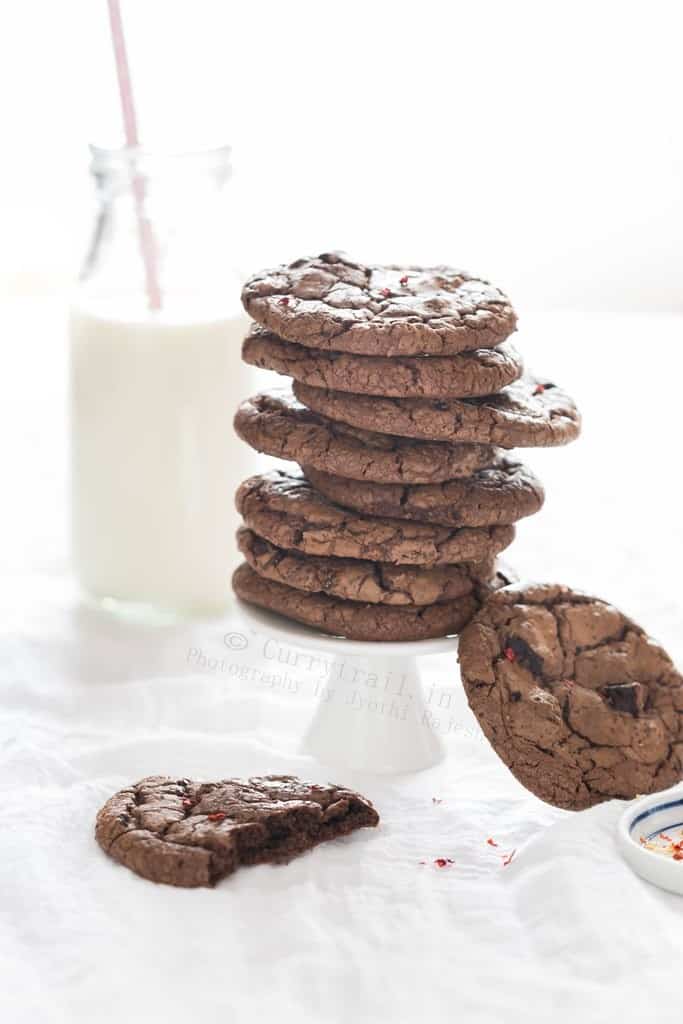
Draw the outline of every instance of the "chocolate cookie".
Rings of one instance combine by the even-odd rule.
[[[338,253],[328,253],[255,274],[245,285],[241,297],[249,316],[281,338],[309,347],[377,356],[412,355],[449,355],[472,349],[495,347],[515,330],[516,317],[507,297],[492,285],[463,272],[442,266],[431,268],[361,265]]]
[[[347,558],[322,557],[302,554],[277,547],[247,528],[240,528],[237,535],[239,548],[248,564],[261,576],[306,592],[323,593],[346,600],[394,606],[425,605],[453,600],[467,595],[481,585],[485,586],[493,574],[493,561],[430,568],[373,562]]]
[[[95,835],[105,853],[147,880],[185,887],[211,886],[243,865],[286,862],[321,842],[344,835],[360,827],[377,825],[379,818],[371,803],[355,792],[333,785],[306,784],[294,776],[271,775],[244,780],[234,779],[205,783],[159,776],[147,777],[112,796],[97,814]]]
[[[510,385],[491,397],[463,399],[403,399],[371,397],[317,388],[296,381],[293,389],[297,398],[313,411],[356,427],[400,436],[438,441],[461,442],[498,445],[505,448],[563,445],[575,439],[580,431],[580,416],[572,399],[557,386],[543,379],[525,375],[521,380]]]
[[[559,585],[510,586],[493,595],[460,637],[459,654],[462,676],[469,703],[490,743],[519,781],[544,801],[569,809],[582,809],[613,797],[625,799],[667,788],[681,779],[683,750],[683,677],[676,671],[668,655],[632,621],[609,604]]]
[[[432,483],[469,475],[495,461],[499,449],[486,445],[453,445],[442,442],[422,442],[357,429],[313,412],[297,401],[288,389],[275,389],[260,394],[242,403],[234,417],[235,432],[255,450],[280,458],[290,460],[353,479],[392,483]]]
[[[457,634],[472,617],[481,605],[474,593],[450,601],[424,606],[411,606],[397,607],[343,600],[320,593],[307,593],[260,576],[244,562],[234,573],[232,581],[234,591],[241,599],[312,627],[321,632],[354,640],[386,642],[415,641]]]
[[[489,395],[520,378],[523,368],[522,359],[509,341],[491,349],[479,349],[450,356],[406,357],[384,357],[315,350],[284,340],[256,324],[242,345],[242,359],[249,364],[288,376],[312,386],[362,394],[402,397],[448,397]]]
[[[544,502],[544,491],[541,483],[524,465],[506,457],[501,457],[493,467],[480,470],[471,477],[437,484],[417,485],[385,484],[355,481],[351,484],[347,479],[304,466],[304,471],[311,484],[329,500],[369,516],[380,516],[453,526],[467,526],[476,527],[512,523],[539,511]]]
[[[430,524],[362,516],[333,504],[315,491],[305,477],[275,471],[252,477],[242,484],[236,495],[236,506],[248,528],[278,547],[313,555],[340,557],[407,565],[433,566],[485,561],[512,544],[515,535],[513,526],[494,526],[482,528],[449,528]]]

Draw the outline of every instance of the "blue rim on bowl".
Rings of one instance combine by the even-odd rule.
[[[641,798],[631,803],[620,817],[617,828],[617,840],[623,856],[635,872],[649,882],[672,893],[683,895],[683,860],[678,861],[647,848],[641,841],[641,837],[650,840],[661,833],[683,828],[683,786],[678,786],[664,792]]]

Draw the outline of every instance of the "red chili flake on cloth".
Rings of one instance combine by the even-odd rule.
[[[381,295],[386,298],[389,298],[392,294],[390,288],[386,287],[381,290]]]
[[[454,860],[447,858],[439,857],[434,860],[435,865],[440,868],[444,868],[449,865],[454,864]]]
[[[219,822],[225,819],[227,816],[225,812],[216,812],[207,815],[207,820],[213,822]]]
[[[504,650],[504,655],[507,660],[512,663],[517,660],[517,656],[515,652],[512,647],[506,647]]]
[[[539,395],[545,392],[545,385],[538,383],[533,392],[534,395]]]
[[[502,863],[503,867],[507,866],[511,863],[514,858],[516,853],[516,849],[513,849],[510,853],[505,856]]]
[[[407,286],[408,281],[408,277],[409,276],[405,275],[400,278],[400,282],[399,282],[403,287]]]
[[[440,798],[438,798],[432,797],[432,802],[433,804],[438,805],[442,803],[444,801]]]
[[[486,841],[487,844],[493,847],[497,847],[499,845],[492,837],[488,837]]]
[[[280,306],[288,306],[290,301],[289,297],[285,296],[282,296],[278,301]]]

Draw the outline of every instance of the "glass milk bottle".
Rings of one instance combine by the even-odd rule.
[[[98,599],[185,615],[217,612],[230,600],[230,572],[236,564],[234,491],[249,470],[248,455],[231,430],[236,405],[250,393],[250,372],[239,357],[247,322],[240,304],[240,282],[235,266],[234,242],[222,197],[222,187],[230,176],[229,149],[165,156],[130,150],[92,149],[92,166],[99,202],[94,232],[70,317],[71,379],[72,520],[74,568],[83,588]]]

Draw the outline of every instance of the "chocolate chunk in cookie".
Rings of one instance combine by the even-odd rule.
[[[432,483],[470,475],[483,467],[494,463],[499,450],[489,445],[448,444],[443,442],[416,441],[358,429],[314,413],[296,400],[289,389],[273,389],[241,403],[233,423],[237,435],[258,451],[352,479],[391,483]]]
[[[385,357],[316,350],[281,339],[266,329],[255,325],[243,343],[242,358],[247,363],[288,376],[311,386],[361,394],[401,397],[449,397],[490,395],[518,379],[522,375],[523,366],[521,357],[509,341],[495,348],[474,350],[450,356]]]
[[[186,887],[211,886],[243,865],[286,862],[319,843],[364,827],[378,825],[379,817],[371,803],[359,794],[335,785],[314,785],[286,775],[271,775],[243,780],[235,779],[203,783],[160,776],[147,777],[112,796],[97,814],[95,837],[105,853],[150,881]]]
[[[643,711],[647,695],[646,688],[640,683],[636,682],[611,684],[605,687],[603,693],[613,710],[627,712],[636,715]]]
[[[526,375],[521,379],[491,397],[463,399],[392,398],[372,397],[319,388],[296,382],[293,389],[297,398],[313,411],[356,427],[394,435],[436,441],[498,445],[504,448],[564,445],[575,439],[580,431],[580,416],[572,399],[558,387],[544,379]]]
[[[236,494],[236,504],[246,526],[278,547],[313,555],[341,557],[408,565],[432,566],[485,561],[510,545],[514,538],[514,527],[509,525],[477,528],[450,528],[431,524],[364,516],[340,507],[321,496],[303,476],[274,471],[247,479]]]
[[[303,466],[311,485],[331,501],[369,516],[380,516],[453,526],[469,526],[474,527],[512,523],[538,512],[543,505],[544,493],[542,485],[526,466],[502,455],[492,467],[480,470],[471,477],[437,484],[423,485],[384,484],[354,481],[351,486],[347,479]]]
[[[515,330],[516,318],[508,299],[499,289],[464,272],[443,266],[431,268],[363,265],[335,252],[257,273],[245,285],[241,296],[245,308],[253,319],[282,338],[309,347],[377,356],[412,355],[449,355],[468,350],[495,347]]]
[[[683,677],[676,671],[668,655],[641,628],[608,603],[557,585],[515,585],[493,594],[460,637],[459,652],[462,676],[469,703],[491,744],[519,781],[544,801],[569,809],[581,809],[611,798],[630,799],[641,793],[660,791],[676,783],[683,776]]]
[[[233,590],[241,599],[309,626],[321,632],[354,640],[380,642],[415,641],[457,634],[472,617],[481,604],[474,592],[454,600],[423,606],[390,606],[338,599],[322,593],[307,593],[260,576],[245,563],[238,567],[233,576]]]
[[[247,528],[238,530],[238,546],[251,568],[261,576],[300,590],[312,593],[323,593],[346,600],[396,606],[433,604],[464,597],[479,587],[487,585],[493,573],[493,561],[427,568],[422,566],[398,565],[354,559],[307,555],[277,547]]]

